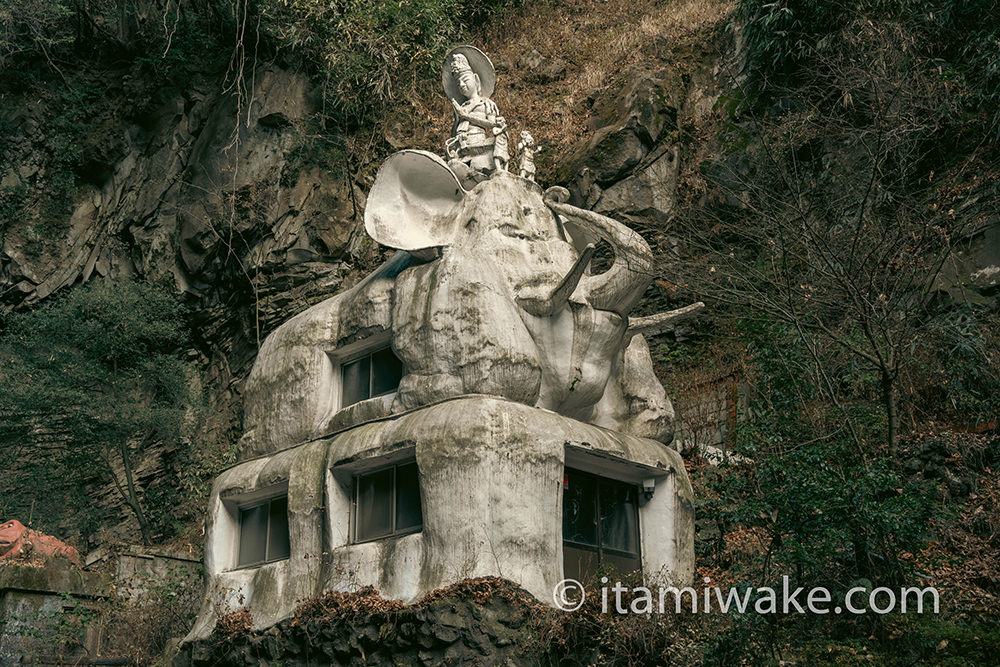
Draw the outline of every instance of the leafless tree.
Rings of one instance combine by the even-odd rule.
[[[810,85],[798,88],[786,111],[765,117],[750,112],[719,122],[738,149],[723,152],[704,169],[706,193],[699,214],[675,223],[686,249],[682,270],[697,292],[789,326],[808,350],[819,386],[829,400],[838,403],[838,391],[824,358],[835,349],[876,373],[886,418],[889,453],[896,452],[899,435],[898,380],[922,338],[943,267],[955,242],[973,221],[955,214],[934,181],[935,134],[949,90],[930,81],[898,46],[907,39],[900,26],[858,24],[844,31],[839,47],[818,62]]]

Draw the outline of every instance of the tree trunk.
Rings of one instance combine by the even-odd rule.
[[[871,553],[867,545],[867,540],[861,527],[855,520],[848,521],[848,531],[853,550],[858,577],[869,579],[873,579]]]
[[[139,500],[136,491],[130,455],[128,451],[128,445],[124,443],[120,445],[120,451],[123,463],[124,470],[126,477],[127,493],[126,502],[132,510],[138,521],[144,546],[147,546],[151,544],[150,528]]]
[[[899,417],[898,416],[897,399],[895,391],[893,375],[884,369],[881,372],[881,379],[882,399],[886,412],[888,424],[888,432],[887,439],[889,455],[893,457],[897,454]]]

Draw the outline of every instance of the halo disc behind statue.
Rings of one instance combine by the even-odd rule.
[[[461,102],[465,100],[451,72],[451,65],[455,54],[461,54],[466,57],[472,69],[479,77],[481,85],[481,98],[491,98],[495,88],[495,71],[491,61],[482,51],[472,45],[463,45],[453,48],[444,59],[442,70],[442,82],[446,95],[451,99]]]

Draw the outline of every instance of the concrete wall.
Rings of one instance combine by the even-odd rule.
[[[9,565],[0,566],[0,665],[22,664],[51,665],[75,664],[87,665],[89,657],[98,655],[102,629],[96,617],[102,606],[101,600],[112,593],[108,576],[68,568],[60,563],[34,567]]]
[[[648,478],[657,479],[654,497],[639,509],[644,571],[648,576],[689,583],[693,575],[693,495],[680,455],[657,441],[621,434],[537,408],[493,397],[465,396],[371,422],[267,456],[241,463],[219,475],[212,493],[206,547],[206,599],[189,640],[207,637],[220,615],[248,606],[257,629],[266,628],[290,616],[299,602],[327,590],[348,590],[371,584],[387,596],[407,601],[466,577],[500,576],[517,582],[542,601],[551,601],[553,588],[562,578],[562,477],[566,466],[637,484]],[[350,541],[352,484],[356,474],[415,458],[420,472],[423,529],[419,533],[358,544]],[[290,558],[254,567],[237,568],[238,505],[287,493],[291,549]]]

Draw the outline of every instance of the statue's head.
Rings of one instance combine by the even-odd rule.
[[[365,213],[365,228],[371,238],[387,247],[418,253],[437,248],[443,255],[475,262],[487,251],[500,268],[512,291],[511,297],[532,314],[557,311],[555,298],[564,303],[580,283],[579,298],[593,301],[594,307],[627,315],[643,293],[653,274],[651,251],[645,241],[619,223],[595,215],[562,220],[567,191],[557,188],[543,196],[541,188],[527,179],[505,174],[496,175],[466,190],[448,164],[432,153],[407,149],[390,156],[380,168],[368,197]],[[584,276],[596,242],[607,241],[616,255],[611,268],[598,274]]]
[[[446,94],[450,98],[461,102],[479,96],[487,99],[492,95],[495,83],[495,72],[492,64],[487,56],[474,47],[466,45],[457,47],[446,56],[442,72],[442,83]]]
[[[461,54],[456,54],[451,65],[452,75],[456,82],[458,89],[467,100],[479,96],[481,89],[481,83],[478,76],[472,69],[466,57]]]

